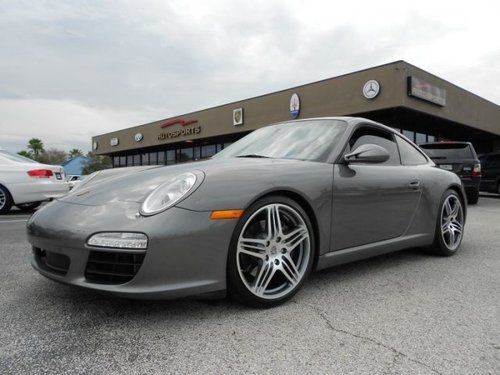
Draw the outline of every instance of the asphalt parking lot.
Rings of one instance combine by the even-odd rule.
[[[460,253],[450,258],[430,256],[416,249],[383,256],[323,271],[312,275],[300,293],[290,302],[280,307],[266,310],[248,309],[230,301],[206,302],[192,300],[145,302],[119,299],[54,283],[37,274],[30,266],[30,248],[25,238],[25,223],[27,216],[19,212],[0,216],[0,343],[0,373],[94,373],[265,373],[316,374],[320,373],[393,374],[499,374],[500,367],[500,198],[483,196],[477,206],[470,207],[466,233]]]

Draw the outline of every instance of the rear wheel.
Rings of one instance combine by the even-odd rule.
[[[311,222],[304,210],[294,201],[281,195],[262,199],[254,204],[247,210],[235,229],[232,240],[228,260],[228,285],[230,294],[240,302],[252,306],[267,307],[279,305],[292,297],[300,288],[311,270],[314,258],[314,237]]]
[[[438,214],[438,218],[436,227],[434,243],[431,250],[436,254],[446,256],[451,256],[457,252],[459,248],[463,238],[465,219],[462,201],[456,192],[452,190],[447,190],[442,198]]]
[[[4,214],[8,212],[9,212],[13,204],[13,201],[11,196],[8,190],[4,187],[0,185],[0,214]]]
[[[21,210],[26,211],[30,211],[35,209],[40,206],[42,202],[34,202],[30,203],[16,204],[16,208],[17,207]]]

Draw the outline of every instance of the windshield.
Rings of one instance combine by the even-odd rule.
[[[451,144],[442,143],[440,144],[434,144],[422,145],[420,146],[430,158],[435,159],[473,159],[474,157],[471,149],[468,144],[457,144],[449,143]]]
[[[246,136],[214,156],[214,158],[257,157],[306,160],[317,161],[325,161],[330,153],[338,143],[346,128],[347,123],[340,120],[311,120],[309,121],[301,121],[286,123],[265,127],[257,130]]]
[[[24,163],[37,163],[37,162],[31,159],[24,157],[20,155],[11,153],[4,150],[0,150],[0,157],[3,157],[11,161],[14,161]]]

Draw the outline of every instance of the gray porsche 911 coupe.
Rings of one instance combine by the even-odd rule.
[[[411,247],[427,248],[440,255],[449,256],[457,252],[463,237],[466,215],[465,196],[459,177],[454,173],[440,169],[413,143],[389,127],[361,118],[334,117],[292,121],[264,127],[244,137],[209,160],[173,166],[146,168],[105,174],[42,208],[31,217],[27,225],[28,238],[33,247],[33,267],[43,275],[57,281],[131,298],[162,299],[188,296],[219,297],[228,293],[240,302],[255,306],[273,306],[288,300],[298,291],[311,271]]]

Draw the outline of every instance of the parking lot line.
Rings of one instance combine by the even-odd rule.
[[[0,220],[0,223],[8,223],[21,222],[25,222],[29,220],[27,219],[19,219],[15,220]]]

